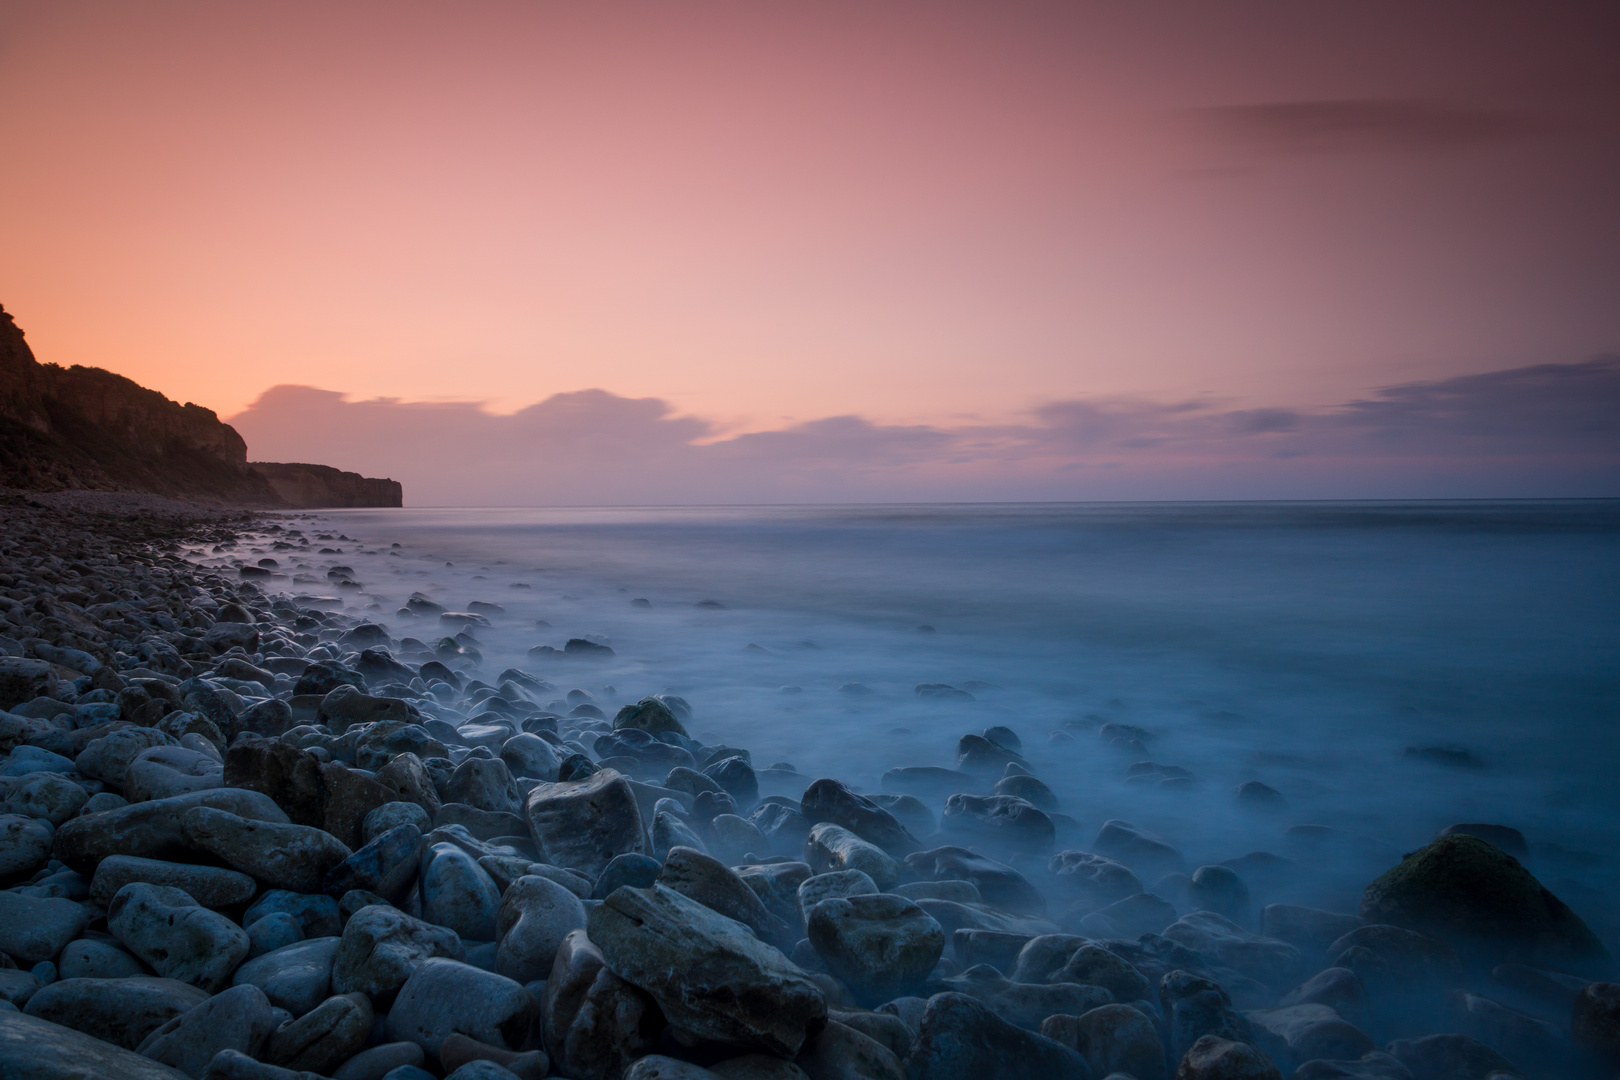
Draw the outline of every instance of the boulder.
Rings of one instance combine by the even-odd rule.
[[[79,873],[89,877],[103,857],[120,854],[175,861],[196,857],[183,828],[183,816],[193,808],[210,808],[252,821],[286,824],[287,816],[267,795],[257,792],[227,787],[139,803],[83,816],[67,822],[55,833],[54,856]]]
[[[331,997],[303,1015],[283,1024],[272,1033],[261,1052],[264,1062],[299,1072],[310,1072],[325,1075],[364,1048],[373,1026],[374,1012],[369,999],[363,994],[354,993]]]
[[[998,849],[1044,854],[1052,851],[1056,834],[1054,822],[1046,813],[1022,798],[1000,794],[982,797],[968,794],[955,794],[946,801],[940,820],[940,833],[960,838],[959,843],[982,844]]]
[[[805,842],[805,860],[817,874],[848,870],[860,870],[867,874],[881,890],[890,888],[900,881],[900,865],[881,849],[841,826],[824,822],[812,826]]]
[[[806,921],[808,939],[829,972],[844,982],[862,1004],[875,1005],[916,990],[931,973],[943,953],[945,939],[940,925],[909,899],[891,894],[873,894],[823,899],[809,911]]]
[[[626,853],[646,853],[647,845],[645,831],[634,793],[626,779],[612,769],[603,769],[582,780],[536,784],[528,794],[524,808],[537,848],[544,861],[581,872],[595,880],[615,856]]]
[[[1185,1053],[1175,1074],[1175,1080],[1283,1080],[1281,1073],[1266,1055],[1251,1045],[1224,1039],[1213,1035],[1205,1035],[1194,1042]]]
[[[52,697],[58,680],[52,664],[44,660],[14,656],[0,656],[0,711],[9,711],[19,705],[39,697]]]
[[[231,980],[235,986],[252,985],[264,993],[273,1006],[298,1017],[317,1007],[332,994],[332,975],[340,941],[338,937],[326,936],[291,943],[248,960],[237,969]]]
[[[503,1049],[516,1050],[524,1046],[537,1017],[537,1002],[522,985],[503,976],[454,960],[437,957],[422,961],[406,980],[388,1014],[387,1029],[390,1038],[418,1043],[428,1055],[437,1056],[447,1035],[456,1032]]]
[[[1298,949],[1288,943],[1251,934],[1230,920],[1212,911],[1200,910],[1184,916],[1162,931],[1163,936],[1196,951],[1220,966],[1231,968],[1277,990],[1293,985],[1303,972],[1303,959]]]
[[[1106,1004],[1090,1010],[1079,1016],[1059,1014],[1048,1017],[1040,1024],[1039,1033],[1075,1050],[1083,1057],[1096,1077],[1103,1077],[1113,1073],[1126,1073],[1138,1080],[1166,1080],[1168,1074],[1163,1050],[1157,1029],[1150,1018],[1138,1009],[1125,1004]]]
[[[81,785],[63,775],[55,773],[36,773],[10,785],[5,794],[2,808],[6,814],[13,814],[43,820],[55,828],[75,816],[84,808],[90,796]]]
[[[631,1062],[647,1053],[664,1024],[659,1010],[649,995],[615,975],[584,931],[574,930],[565,936],[558,950],[541,999],[543,1041],[559,1074],[584,1080],[613,1080],[623,1075]]]
[[[1137,874],[1124,864],[1108,857],[1078,850],[1066,850],[1053,855],[1048,862],[1048,872],[1056,891],[1069,902],[1087,913],[1098,910],[1125,898],[1145,891],[1145,885]]]
[[[117,892],[129,883],[140,882],[182,890],[205,908],[219,908],[245,904],[253,898],[259,888],[253,878],[245,874],[224,868],[120,855],[115,855],[102,860],[97,866],[90,883],[90,899],[103,907],[109,906]]]
[[[271,1003],[257,987],[239,985],[222,991],[156,1029],[140,1043],[139,1052],[144,1056],[177,1069],[191,1077],[200,1077],[216,1054],[228,1049],[256,1057],[276,1025]]]
[[[32,872],[45,864],[50,855],[56,830],[48,820],[8,812],[0,817],[0,880]]]
[[[784,921],[769,911],[757,895],[741,877],[718,860],[700,851],[686,847],[675,847],[670,850],[656,879],[659,883],[723,915],[746,925],[763,941],[784,950],[791,949],[798,936]]]
[[[11,1080],[76,1080],[81,1077],[99,1080],[189,1080],[187,1074],[113,1043],[31,1015],[8,1010],[0,1012],[0,1074]]]
[[[1444,940],[1462,951],[1497,961],[1517,961],[1545,967],[1592,967],[1609,959],[1608,951],[1585,923],[1514,858],[1499,848],[1475,836],[1456,834],[1442,837],[1415,853],[1368,885],[1361,902],[1360,916],[1369,922],[1396,925]]]
[[[684,736],[688,733],[669,706],[658,698],[649,696],[619,709],[611,723],[614,731],[629,729],[645,731],[656,736],[671,733]]]
[[[1360,1028],[1344,1020],[1332,1007],[1315,1003],[1302,1003],[1273,1009],[1249,1011],[1245,1014],[1274,1060],[1285,1064],[1316,1059],[1357,1059],[1379,1048]]]
[[[133,1051],[151,1032],[209,998],[206,991],[176,980],[146,976],[134,976],[120,979],[82,978],[60,980],[40,989],[30,999],[25,1009],[26,1014],[88,1034]]]
[[[423,917],[429,922],[450,929],[464,940],[491,941],[496,939],[496,918],[501,899],[500,890],[473,857],[453,843],[443,842],[430,845],[422,855],[420,876]]]
[[[128,802],[135,803],[221,787],[224,781],[223,764],[215,756],[182,746],[156,746],[143,751],[128,764],[123,790]]]
[[[1047,1017],[1058,1014],[1082,1015],[1092,1009],[1111,1003],[1112,995],[1101,987],[1069,983],[1025,984],[1013,982],[987,964],[966,969],[961,975],[937,981],[940,987],[974,998],[1007,1022],[1034,1032]]]
[[[406,823],[384,831],[359,848],[329,872],[321,888],[329,895],[337,898],[354,888],[376,893],[392,903],[399,903],[416,879],[421,856],[421,832],[416,824]],[[386,805],[408,807],[421,815],[421,808],[409,803],[391,803]]]
[[[381,1004],[390,999],[419,965],[431,958],[461,959],[463,952],[462,940],[452,931],[426,923],[394,908],[383,905],[370,905],[354,913],[344,927],[332,968],[332,990],[337,993],[362,992]]]
[[[515,879],[502,895],[496,917],[496,972],[523,984],[544,979],[554,966],[557,951],[568,933],[585,928],[586,912],[581,900],[562,885],[546,877],[527,875]]]
[[[1431,1077],[1449,1080],[1453,1077],[1488,1080],[1497,1072],[1514,1078],[1522,1074],[1513,1063],[1493,1049],[1465,1035],[1450,1033],[1395,1040],[1386,1047],[1387,1052],[1406,1066],[1413,1076],[1425,1080]]]
[[[1152,998],[1152,987],[1148,979],[1135,967],[1122,957],[1099,946],[1086,944],[1075,950],[1063,966],[1049,975],[1045,981],[1060,983],[1074,983],[1101,987],[1111,993],[1115,1001],[1127,1002]]]
[[[906,1064],[911,1080],[958,1080],[969,1077],[995,1077],[999,1080],[1091,1080],[1090,1070],[1079,1053],[1049,1038],[1006,1022],[972,996],[947,992],[930,997],[921,1015],[915,1042]]]
[[[1149,879],[1173,872],[1186,872],[1185,859],[1177,849],[1162,837],[1123,820],[1111,819],[1102,824],[1092,850],[1126,865],[1136,872],[1148,875]]]
[[[810,825],[829,822],[847,829],[868,842],[877,845],[892,857],[900,859],[919,850],[920,844],[895,816],[872,800],[855,793],[840,781],[824,778],[815,781],[806,789],[800,803],[800,813]]]
[[[830,1019],[822,1029],[807,1040],[795,1062],[809,1080],[908,1080],[903,1061],[892,1048],[852,1027]]]
[[[1015,914],[1038,915],[1046,912],[1046,902],[1038,889],[1022,874],[1012,867],[957,846],[942,846],[908,856],[905,860],[906,869],[917,877],[932,881],[959,880],[971,882],[980,894],[985,903]]]
[[[517,814],[521,807],[519,791],[505,762],[498,758],[468,757],[459,764],[452,773],[443,793],[445,801],[462,803],[487,811]]]
[[[621,887],[588,914],[588,934],[615,975],[649,993],[671,1025],[692,1036],[784,1056],[796,1055],[809,1029],[820,1024],[826,1016],[826,1003],[818,986],[776,950],[759,942],[747,928],[662,885],[644,889]]]
[[[53,959],[83,930],[88,921],[88,913],[77,903],[68,899],[32,896],[13,891],[0,891],[0,953],[30,964]]]
[[[142,960],[162,977],[173,979],[213,992],[225,986],[232,973],[246,957],[250,944],[246,933],[231,920],[198,904],[190,895],[177,888],[134,882],[120,888],[107,909],[108,928],[131,953]]]
[[[325,830],[305,826],[251,820],[234,813],[200,805],[184,811],[181,822],[187,839],[196,847],[264,883],[268,887],[306,893],[318,892],[330,872],[353,852]]]

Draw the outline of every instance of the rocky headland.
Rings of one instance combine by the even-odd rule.
[[[189,403],[182,405],[127,378],[99,368],[39,363],[11,314],[0,308],[0,487],[38,491],[85,490],[146,493],[245,505],[311,507],[402,506],[402,488],[396,481],[371,479],[319,465],[264,463],[248,464],[245,440],[211,410]]]
[[[1330,911],[1270,901],[1279,881],[1313,867],[1261,852],[1218,865],[1189,866],[1173,838],[1107,819],[1084,846],[1064,846],[1063,784],[1042,780],[1041,752],[1005,726],[961,735],[955,767],[897,767],[871,792],[691,737],[692,704],[652,693],[610,713],[579,688],[600,647],[535,648],[530,665],[489,671],[478,650],[479,611],[447,612],[419,595],[387,622],[320,609],[275,592],[270,567],[322,559],[301,518],[228,516],[158,499],[73,493],[4,499],[0,527],[0,1076],[166,1080],[506,1080],[558,1076],[587,1080],[1265,1080],[1484,1080],[1612,1076],[1620,1058],[1620,992],[1604,945],[1523,863],[1524,837],[1500,825],[1459,824],[1368,883],[1358,911]],[[1116,724],[1052,732],[1051,741],[1095,740],[1098,754],[1137,751],[1144,733]],[[1262,813],[1278,795],[1249,784],[1233,798]],[[200,549],[232,564],[207,569],[185,555]]]

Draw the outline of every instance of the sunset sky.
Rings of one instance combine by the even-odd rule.
[[[1079,416],[1122,418],[1193,457],[1255,458],[1165,426],[1163,416],[1225,417],[1208,430],[1318,437],[1274,458],[1325,453],[1315,428],[1407,384],[1476,388],[1466,377],[1560,364],[1587,403],[1614,392],[1620,329],[1620,6],[1479,3],[737,3],[565,4],[92,3],[0,0],[0,91],[7,142],[0,182],[0,296],[41,360],[102,366],[236,420],[257,455],[411,474],[410,438],[385,462],[329,422],[391,412],[394,432],[450,414],[491,432],[519,409],[543,427],[567,410],[581,423],[673,423],[684,453],[753,433],[930,432],[911,463],[996,462],[976,491],[1040,473],[1027,492],[1062,497],[1061,456],[1006,452]],[[1620,441],[1599,416],[1583,444],[1543,451],[1615,482]],[[637,422],[603,405],[648,400]],[[1476,446],[1458,476],[1499,454]],[[1130,455],[1128,431],[1103,455]]]

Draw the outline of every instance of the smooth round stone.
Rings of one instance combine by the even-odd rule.
[[[175,980],[141,975],[119,979],[66,978],[41,989],[27,1002],[26,1013],[133,1050],[152,1031],[208,998],[208,992]]]
[[[275,912],[258,919],[246,928],[250,941],[249,960],[304,940],[302,928],[293,916],[284,912]]]
[[[250,926],[259,919],[272,913],[283,912],[293,916],[299,923],[305,938],[334,937],[341,933],[343,922],[338,901],[328,895],[292,892],[285,890],[269,890],[260,896],[244,913],[243,926]]]
[[[91,798],[82,786],[64,776],[54,773],[38,773],[9,788],[2,807],[5,812],[48,821],[54,827],[77,815]]]
[[[870,876],[861,870],[842,870],[812,876],[801,883],[798,889],[798,901],[801,914],[805,919],[816,904],[825,899],[859,895],[876,894],[880,891]]]
[[[0,816],[0,878],[9,878],[36,870],[44,865],[50,856],[54,835],[54,828],[48,820],[26,815],[8,813]]]
[[[591,899],[603,899],[615,889],[624,886],[643,888],[651,886],[657,878],[662,866],[659,860],[640,853],[625,853],[616,856],[609,862],[591,893]]]
[[[332,972],[340,941],[339,937],[322,937],[290,944],[247,961],[238,968],[233,978],[234,985],[255,985],[263,991],[274,1006],[285,1009],[298,1018],[320,1005],[331,993]]]
[[[58,968],[61,979],[93,978],[98,979],[120,979],[147,973],[147,969],[130,953],[110,942],[88,939],[79,939],[69,943],[62,951]]]
[[[140,1044],[139,1051],[143,1056],[178,1069],[190,1076],[201,1076],[217,1053],[226,1050],[234,1050],[251,1055],[258,1052],[274,1028],[274,1010],[262,991],[253,986],[236,986],[224,990],[156,1029]]]
[[[117,892],[128,884],[138,882],[180,889],[204,907],[219,908],[246,903],[257,893],[257,884],[250,876],[225,868],[176,863],[132,856],[116,855],[102,860],[97,866],[90,885],[90,899],[103,907],[109,906]]]
[[[545,979],[550,971],[563,938],[571,931],[585,928],[586,912],[581,900],[561,885],[545,877],[525,875],[513,882],[502,897],[497,916],[498,947],[495,959],[495,971],[521,983]]]
[[[88,917],[83,907],[71,900],[30,896],[14,891],[0,891],[0,951],[19,961],[31,964],[55,958],[85,927]]]
[[[807,912],[807,937],[830,972],[846,983],[861,1001],[872,1006],[907,993],[927,979],[944,952],[945,937],[941,925],[910,900],[891,894],[837,896],[822,900]]]
[[[424,918],[429,922],[450,929],[464,939],[479,941],[496,940],[496,916],[501,897],[491,878],[468,853],[450,842],[432,844],[424,858],[421,879]]]
[[[414,802],[396,801],[387,803],[368,812],[363,820],[362,833],[365,842],[369,843],[377,837],[393,828],[406,824],[414,825],[424,834],[431,829],[431,817],[424,808]]]
[[[403,1068],[414,1068],[425,1073],[421,1068],[425,1060],[425,1053],[415,1042],[399,1041],[386,1043],[366,1049],[355,1055],[332,1073],[332,1080],[379,1080]]]
[[[127,766],[124,792],[129,801],[135,803],[221,787],[224,783],[223,765],[216,757],[181,745],[153,747],[141,752]]]
[[[121,943],[162,977],[171,978],[214,992],[227,983],[231,973],[246,957],[250,944],[247,934],[231,920],[198,904],[190,895],[178,889],[136,882],[120,888],[108,908],[108,927]]]
[[[391,1039],[415,1041],[426,1053],[437,1056],[445,1037],[455,1031],[502,1049],[517,1049],[528,1039],[539,1009],[535,1000],[519,982],[454,960],[434,958],[423,961],[405,982],[388,1015],[387,1030]]]

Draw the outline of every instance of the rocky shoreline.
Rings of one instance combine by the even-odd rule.
[[[1524,838],[1503,826],[1459,824],[1370,883],[1356,913],[1267,902],[1275,855],[1190,868],[1172,841],[1120,820],[1103,821],[1087,849],[1054,850],[1062,794],[1040,779],[1039,753],[1005,726],[962,735],[956,768],[895,768],[875,794],[690,738],[691,704],[654,693],[609,715],[571,680],[591,642],[537,656],[535,669],[486,670],[476,647],[477,615],[416,606],[441,625],[436,642],[394,636],[386,622],[309,608],[264,590],[267,563],[318,558],[305,522],[139,495],[0,492],[0,1077],[400,1080],[571,1077],[577,1080],[973,1080],[983,1078],[1186,1080],[1464,1080],[1612,1076],[1620,1057],[1620,987],[1602,942],[1522,864]],[[182,542],[232,557],[234,575],[188,561]],[[1136,733],[1113,724],[1093,733],[1103,747],[1130,749]],[[1276,793],[1252,786],[1237,798],[1261,804]]]

